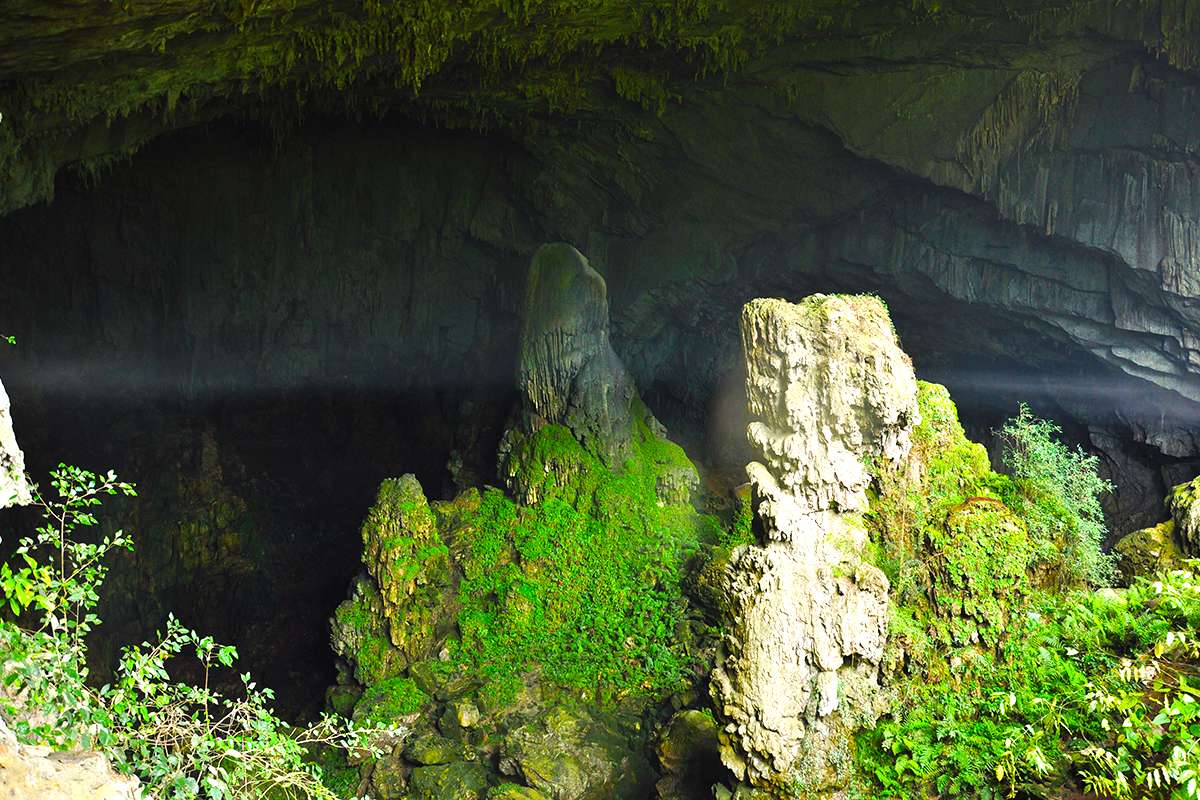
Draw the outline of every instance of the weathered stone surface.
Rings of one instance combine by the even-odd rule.
[[[437,630],[436,618],[448,580],[448,551],[438,531],[435,517],[415,476],[408,474],[398,479],[384,481],[362,529],[364,563],[379,589],[391,642],[412,661],[427,657]]]
[[[443,765],[417,767],[412,771],[409,782],[412,800],[482,800],[488,786],[488,774],[486,768],[477,762],[458,761]]]
[[[10,401],[2,383],[0,383],[0,509],[15,505],[28,504],[31,500],[29,487],[26,480],[25,472],[24,455],[17,442],[14,432]]]
[[[747,392],[752,421],[748,429],[748,438],[765,463],[753,463],[747,468],[760,500],[774,505],[757,509],[765,519],[778,523],[769,531],[782,537],[792,535],[791,517],[825,510],[852,511],[865,509],[870,462],[875,459],[897,461],[908,451],[910,432],[917,418],[916,381],[911,361],[899,348],[886,308],[875,298],[814,295],[797,304],[771,299],[751,301],[743,310],[741,328],[748,369]]]
[[[743,335],[752,421],[747,434],[765,462],[747,466],[767,541],[735,550],[725,569],[729,625],[711,687],[724,724],[721,734],[721,758],[739,779],[764,787],[799,783],[817,793],[843,781],[852,729],[878,716],[876,673],[886,642],[889,583],[881,571],[861,559],[867,535],[858,512],[862,510],[872,460],[900,461],[908,452],[911,432],[917,420],[916,384],[909,358],[901,351],[885,308],[877,298],[815,295],[796,305],[777,300],[754,300],[743,309]]]
[[[689,459],[656,459],[667,451],[655,445],[668,442],[666,429],[647,409],[609,339],[609,313],[606,282],[574,247],[560,243],[540,246],[529,267],[522,316],[518,384],[522,411],[501,440],[498,453],[499,471],[513,493],[526,504],[536,503],[558,489],[571,486],[585,472],[596,469],[619,469],[636,456],[656,462],[642,466],[655,472],[655,492],[662,505],[690,504],[699,485],[699,475]]]
[[[720,758],[717,724],[711,715],[694,709],[677,712],[662,733],[656,749],[658,760],[664,774],[656,785],[657,796],[662,800],[689,800],[712,797],[712,786],[724,776]]]
[[[500,768],[503,773],[517,777],[552,800],[608,800],[612,798],[645,797],[649,791],[651,770],[648,762],[628,739],[602,721],[581,713],[557,706],[550,709],[539,719],[531,721],[508,733],[500,752]]]
[[[561,243],[544,245],[534,254],[528,273],[522,319],[519,371],[519,385],[528,418],[567,426],[585,448],[615,464],[630,448],[631,424],[630,406],[636,390],[612,347],[609,336],[609,308],[605,281],[575,248]]]
[[[1182,553],[1190,558],[1200,555],[1200,477],[1174,487],[1166,499],[1166,504],[1174,519],[1174,536]]]
[[[547,800],[547,796],[533,788],[507,783],[491,788],[487,796],[488,800]]]
[[[4,722],[0,719],[0,795],[7,800],[121,800],[139,800],[143,796],[137,779],[116,774],[105,757],[95,752],[51,752],[49,748],[21,745]]]
[[[1118,540],[1112,550],[1117,556],[1116,565],[1123,585],[1128,585],[1137,577],[1149,577],[1160,571],[1175,569],[1179,564],[1181,555],[1175,540],[1176,520],[1168,520],[1155,526],[1132,532]]]

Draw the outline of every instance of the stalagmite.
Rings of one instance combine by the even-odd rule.
[[[887,636],[888,581],[881,571],[861,558],[867,535],[862,520],[872,463],[904,459],[917,418],[915,377],[909,358],[901,351],[885,308],[877,298],[815,295],[796,305],[780,300],[754,300],[743,308],[741,323],[751,421],[747,435],[762,459],[747,466],[765,541],[736,550],[725,573],[729,617],[723,652],[713,676],[713,692],[723,722],[721,758],[739,778],[758,786],[804,786],[813,792],[838,784],[849,764],[849,734],[880,712],[877,670]]]
[[[628,450],[631,430],[630,404],[635,394],[633,383],[610,344],[609,314],[606,283],[581,253],[569,245],[560,243],[541,246],[534,256],[528,274],[522,324],[519,383],[527,413],[553,423],[565,424],[594,453],[614,460]]]

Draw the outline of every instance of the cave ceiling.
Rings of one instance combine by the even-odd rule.
[[[614,343],[652,398],[685,414],[709,407],[736,350],[736,308],[753,294],[870,290],[888,300],[906,343],[935,372],[983,376],[1037,366],[1029,386],[1090,425],[1093,445],[1115,435],[1174,458],[1200,455],[1200,206],[1199,121],[1200,4],[1188,0],[1125,2],[870,2],[467,0],[458,3],[138,0],[111,2],[11,0],[0,8],[0,216],[6,260],[20,252],[27,275],[54,268],[55,257],[41,245],[56,228],[95,265],[102,230],[165,263],[199,262],[220,231],[299,221],[303,248],[281,237],[274,255],[323,270],[345,257],[312,258],[312,249],[362,248],[378,230],[351,237],[296,208],[280,214],[247,198],[213,214],[253,213],[188,231],[188,221],[228,197],[200,180],[228,189],[244,174],[314,207],[336,205],[315,183],[365,206],[383,201],[403,217],[408,197],[368,186],[391,177],[436,200],[411,202],[417,222],[380,222],[408,251],[379,255],[380,263],[425,262],[424,273],[470,269],[478,308],[513,305],[488,294],[519,279],[520,266],[540,241],[574,241],[606,273],[613,296]],[[173,174],[165,141],[190,142],[188,131],[220,130],[240,120],[271,132],[276,160],[297,159],[287,170],[215,154],[238,140],[198,147],[191,183]],[[386,142],[340,133],[315,138],[312,122],[331,119],[393,130],[397,119],[446,131],[441,145],[425,134],[395,133],[405,156],[390,156]],[[122,194],[120,214],[70,200],[70,223],[37,214],[65,186],[81,182]],[[472,320],[441,345],[451,352],[505,352]],[[462,295],[435,279],[417,304],[440,309]],[[339,148],[359,151],[376,166],[356,171]],[[122,164],[152,165],[121,177]],[[157,228],[181,230],[167,243]],[[400,371],[406,356],[385,358]]]

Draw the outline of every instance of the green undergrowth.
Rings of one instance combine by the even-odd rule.
[[[1002,430],[1008,474],[992,472],[985,448],[966,439],[945,388],[921,382],[918,395],[922,421],[914,433],[911,462],[879,474],[868,519],[879,563],[892,582],[893,618],[884,678],[894,696],[894,712],[857,738],[861,797],[1050,798],[1079,793],[1103,798],[1196,797],[1195,770],[1200,764],[1200,728],[1194,725],[1196,650],[1192,640],[1200,613],[1195,568],[1138,580],[1128,591],[1100,588],[1111,576],[1111,560],[1099,549],[1104,533],[1098,498],[1108,487],[1096,474],[1096,460],[1059,442],[1057,428],[1023,408]]]
[[[357,675],[379,683],[366,689],[356,716],[367,706],[382,708],[377,687],[414,677],[424,688],[471,687],[484,711],[499,711],[517,704],[525,687],[535,680],[541,697],[570,698],[602,707],[659,700],[688,686],[699,665],[684,586],[688,562],[704,547],[729,536],[715,518],[696,513],[691,501],[698,474],[683,450],[654,431],[652,419],[638,404],[629,458],[612,470],[562,426],[548,425],[513,438],[508,459],[512,480],[537,501],[520,505],[499,489],[469,490],[453,501],[433,504],[438,520],[437,537],[449,555],[452,591],[436,600],[428,586],[444,581],[438,570],[404,577],[413,587],[403,614],[448,631],[426,657],[400,669],[377,666],[403,664],[387,641],[372,594],[361,590],[335,614],[335,627],[349,624],[352,660],[371,659],[370,670],[354,664]],[[381,575],[385,599],[396,579]],[[391,631],[409,622],[392,619]]]
[[[652,433],[643,414],[636,414],[633,454],[619,469],[609,470],[562,426],[549,425],[530,435],[522,444],[522,479],[538,486],[539,503],[521,508],[496,488],[485,491],[460,565],[464,576],[459,588],[459,656],[485,679],[501,704],[514,696],[525,674],[536,667],[545,681],[603,705],[629,696],[662,697],[682,687],[695,664],[681,622],[689,616],[682,588],[684,564],[703,542],[713,540],[719,527],[714,519],[696,514],[681,486],[694,483],[695,470],[680,447]]]

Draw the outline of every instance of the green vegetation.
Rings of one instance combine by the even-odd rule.
[[[119,481],[113,472],[102,475],[62,465],[51,476],[56,500],[35,491],[35,502],[43,512],[45,524],[19,542],[13,563],[0,567],[0,584],[8,607],[22,624],[0,620],[0,650],[6,655],[0,667],[0,707],[21,741],[62,749],[80,747],[101,750],[120,771],[140,777],[148,796],[232,800],[248,797],[337,798],[323,783],[321,768],[310,761],[309,749],[325,746],[373,749],[370,733],[331,716],[308,728],[294,729],[275,716],[269,707],[274,694],[241,674],[242,694],[230,698],[210,688],[210,678],[215,670],[233,668],[237,652],[189,629],[172,616],[157,640],[124,648],[113,682],[98,688],[88,682],[86,635],[101,622],[95,612],[107,569],[104,559],[117,549],[132,549],[131,539],[121,531],[102,537],[84,535],[99,524],[94,512],[104,496],[136,494],[133,485]],[[199,686],[173,680],[167,665],[185,654],[198,660],[203,679]]]
[[[416,712],[426,705],[430,699],[411,678],[399,677],[388,679],[369,687],[364,693],[355,709],[355,717],[357,721],[369,724],[377,723],[387,725],[401,718]]]
[[[871,797],[1062,798],[1065,786],[1100,798],[1196,797],[1200,752],[1196,676],[1200,653],[1193,641],[1200,618],[1200,588],[1194,567],[1137,580],[1128,591],[1089,588],[1111,576],[1111,561],[1099,550],[1104,534],[1098,498],[1108,485],[1096,475],[1096,460],[1061,444],[1054,424],[1035,418],[1025,407],[1004,427],[1006,476],[991,471],[983,448],[966,440],[945,388],[923,383],[918,387],[922,422],[914,434],[913,465],[881,473],[868,520],[882,566],[892,580],[894,606],[887,681],[896,695],[893,715],[858,736],[859,793]]]
[[[1106,532],[1099,498],[1113,487],[1097,475],[1098,459],[1078,449],[1072,451],[1054,437],[1062,431],[1051,422],[1034,418],[1027,406],[1022,405],[1018,415],[1007,423],[1001,433],[1005,440],[1004,463],[1018,481],[1024,481],[1023,491],[1009,493],[1005,499],[1026,519],[1042,565],[1061,563],[1064,571],[1054,576],[1058,583],[1107,585],[1113,577],[1113,560],[1101,551]]]
[[[685,560],[702,542],[714,539],[717,522],[697,514],[682,496],[674,503],[660,502],[680,473],[695,471],[679,447],[657,436],[639,419],[634,456],[615,472],[606,468],[561,426],[545,426],[521,443],[521,477],[536,487],[540,501],[522,509],[494,488],[485,492],[476,517],[464,529],[463,579],[459,591],[459,659],[488,682],[500,701],[518,691],[525,673],[538,668],[544,681],[605,703],[630,695],[658,698],[680,688],[696,660],[689,654],[680,624],[688,615],[681,585]]]

